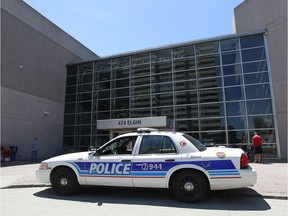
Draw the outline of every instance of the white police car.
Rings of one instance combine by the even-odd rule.
[[[45,183],[51,183],[55,192],[60,195],[71,195],[75,193],[81,185],[113,186],[130,187],[165,188],[171,189],[176,197],[183,202],[199,202],[204,198],[208,190],[218,190],[240,188],[252,186],[256,183],[256,172],[248,164],[248,159],[245,153],[240,149],[220,147],[215,147],[207,148],[195,139],[189,135],[177,132],[161,132],[155,129],[141,128],[136,132],[120,135],[97,149],[86,152],[68,154],[51,158],[42,162],[36,174],[39,181]]]

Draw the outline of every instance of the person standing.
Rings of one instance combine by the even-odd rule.
[[[259,163],[261,162],[262,154],[262,149],[263,141],[262,137],[257,134],[257,132],[254,132],[254,136],[252,138],[252,143],[254,147],[254,163]]]
[[[37,162],[38,150],[39,146],[39,142],[37,137],[35,138],[34,139],[32,143],[31,152],[31,162]]]

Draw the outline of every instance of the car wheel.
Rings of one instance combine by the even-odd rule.
[[[204,199],[208,189],[208,186],[205,179],[199,172],[186,170],[181,172],[176,175],[172,183],[172,190],[177,199],[178,199],[183,202],[190,203],[194,203],[199,202]]]
[[[53,174],[51,179],[52,187],[56,193],[56,194],[64,196],[72,195],[76,193],[79,188],[79,184],[77,180],[77,178],[74,172],[69,168],[58,168]]]

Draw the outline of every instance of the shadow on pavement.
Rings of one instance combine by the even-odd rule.
[[[255,191],[255,196],[245,196],[245,194],[238,190],[217,191],[209,192],[206,198],[202,203],[193,204],[181,203],[175,199],[170,191],[157,189],[137,189],[115,188],[102,188],[94,187],[92,188],[82,188],[79,193],[73,196],[59,196],[55,194],[52,188],[49,188],[34,194],[34,196],[49,199],[55,199],[68,201],[93,203],[99,206],[106,204],[116,204],[137,205],[158,206],[178,208],[186,208],[218,210],[230,210],[241,211],[245,210],[250,211],[263,211],[271,209],[268,203]],[[246,189],[250,191],[254,189]]]

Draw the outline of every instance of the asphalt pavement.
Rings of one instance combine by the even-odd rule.
[[[287,190],[288,186],[287,181],[287,176],[288,170],[287,161],[271,160],[264,161],[260,164],[249,163],[256,170],[257,174],[257,183],[253,187],[234,190],[233,192],[240,195],[247,196],[261,196],[264,198],[287,199]],[[1,172],[1,189],[10,188],[23,188],[36,187],[49,186],[49,185],[38,182],[36,178],[35,173],[39,166],[39,163],[33,163],[22,161],[14,161],[8,162],[1,163],[0,174]]]

